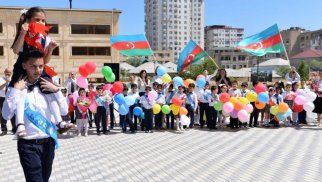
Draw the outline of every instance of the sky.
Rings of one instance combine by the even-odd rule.
[[[310,30],[317,30],[322,28],[322,0],[205,0],[205,25],[226,25],[239,28],[244,28],[246,37],[247,36],[258,33],[276,23],[277,23],[280,29],[286,29],[293,26],[298,26]],[[109,10],[115,8],[122,11],[120,19],[120,30],[119,34],[140,34],[144,33],[144,0],[73,0],[73,8],[92,9],[105,9]],[[20,6],[27,7],[36,6],[58,8],[69,8],[69,0],[0,0],[0,6]]]

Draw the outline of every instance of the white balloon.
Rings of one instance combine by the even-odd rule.
[[[190,119],[185,115],[181,115],[180,118],[180,122],[181,120],[182,125],[187,125],[187,127],[190,123]]]
[[[308,102],[313,102],[316,98],[317,96],[314,92],[310,91],[306,93],[308,94],[305,95],[305,99],[306,98]]]
[[[305,103],[304,103],[303,107],[305,111],[310,112],[312,112],[315,106],[314,105],[312,102],[307,102]]]

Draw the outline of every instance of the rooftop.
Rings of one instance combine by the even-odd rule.
[[[322,58],[322,50],[309,49],[296,55],[290,58],[293,59],[298,59],[313,58]]]

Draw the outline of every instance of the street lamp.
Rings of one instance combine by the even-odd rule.
[[[70,9],[72,9],[72,0],[69,0],[70,4]]]

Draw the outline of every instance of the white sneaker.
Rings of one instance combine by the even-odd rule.
[[[181,131],[185,131],[185,129],[184,128],[180,128]]]
[[[88,135],[89,134],[85,133],[85,137],[88,137]]]
[[[80,134],[79,132],[78,137],[81,137],[81,133]]]

